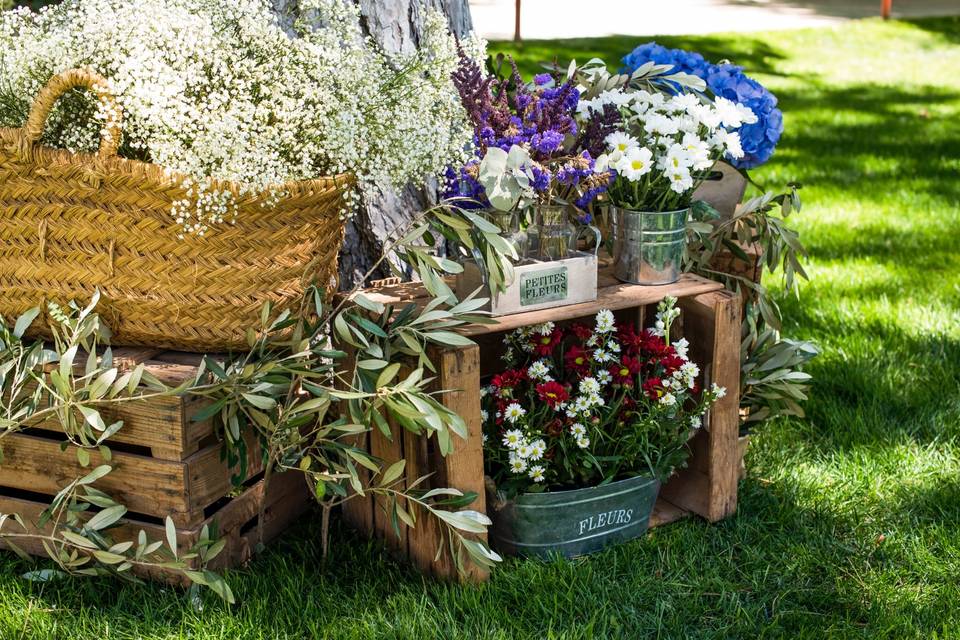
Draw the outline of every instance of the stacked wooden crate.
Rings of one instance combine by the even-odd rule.
[[[129,509],[119,529],[112,533],[116,540],[134,539],[141,528],[151,539],[164,540],[164,520],[169,515],[177,527],[178,547],[188,548],[197,540],[204,525],[212,528],[228,543],[212,568],[235,566],[250,558],[260,538],[267,542],[278,534],[309,506],[309,498],[301,473],[274,475],[265,488],[259,443],[250,441],[247,471],[241,487],[234,487],[230,477],[236,472],[228,466],[212,420],[194,421],[203,403],[195,397],[158,397],[108,406],[101,413],[108,424],[122,419],[124,425],[107,443],[112,451],[109,463],[93,451],[88,467],[80,467],[74,448],[60,448],[65,436],[54,421],[35,424],[25,431],[9,434],[0,441],[4,458],[0,470],[0,513],[17,513],[33,524],[58,490],[104,462],[114,469],[94,485]],[[145,349],[116,348],[114,362],[123,369],[143,362],[146,371],[172,387],[196,377],[201,355]],[[177,573],[165,570],[153,572],[152,576],[176,583],[181,579]],[[46,555],[40,542],[17,543],[30,553]],[[258,520],[263,503],[263,522]]]
[[[387,462],[405,458],[408,481],[431,473],[428,487],[450,486],[479,494],[471,508],[484,512],[486,505],[480,409],[480,380],[502,369],[503,333],[522,327],[550,321],[560,324],[593,316],[599,309],[611,309],[620,318],[644,327],[652,323],[656,305],[667,296],[678,297],[681,316],[673,334],[689,339],[691,358],[701,366],[703,384],[717,383],[727,389],[727,395],[713,406],[703,429],[690,443],[692,454],[688,468],[678,471],[663,487],[650,524],[655,527],[694,514],[714,522],[735,513],[740,452],[738,441],[740,300],[717,282],[686,274],[675,284],[654,287],[624,284],[615,280],[608,269],[600,270],[597,301],[495,318],[492,324],[466,326],[463,330],[478,346],[432,350],[431,356],[438,369],[434,389],[452,391],[442,396],[444,404],[456,410],[466,421],[470,436],[465,440],[455,439],[455,452],[443,459],[434,449],[433,443],[394,427],[392,440],[375,431],[362,444]],[[438,556],[438,534],[435,523],[421,517],[415,529],[402,528],[398,539],[383,507],[371,498],[348,501],[344,516],[364,534],[380,536],[422,570],[443,577],[456,577],[455,567],[445,548]],[[406,284],[366,290],[368,297],[385,303],[426,302],[426,293],[417,285]],[[470,577],[483,579],[485,573],[473,567]]]

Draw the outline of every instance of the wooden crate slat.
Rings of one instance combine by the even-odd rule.
[[[486,514],[486,495],[484,483],[484,471],[482,437],[481,403],[479,394],[480,380],[479,349],[476,345],[454,349],[434,350],[430,357],[437,367],[436,388],[446,391],[441,398],[442,403],[464,419],[468,432],[467,440],[453,436],[453,451],[438,461],[439,473],[434,485],[440,484],[467,492],[475,492],[478,496],[469,508]],[[488,572],[472,564],[468,568],[468,578],[474,580],[485,580]],[[458,577],[455,567],[451,565],[447,570],[450,578]],[[486,536],[477,536],[481,540],[486,541]]]
[[[227,541],[226,549],[209,566],[213,569],[221,569],[245,563],[253,554],[259,540],[258,526],[263,526],[263,538],[265,543],[274,539],[293,521],[309,508],[310,503],[301,474],[290,472],[273,476],[266,491],[262,479],[222,507],[195,527],[177,528],[178,548],[187,549],[197,542],[202,526],[215,527]],[[50,524],[42,530],[35,525],[47,504],[26,498],[0,494],[0,513],[18,513],[25,520],[30,533],[51,532]],[[143,530],[151,541],[166,540],[164,525],[153,522],[147,522],[132,517],[122,519],[118,526],[106,532],[117,541],[136,540],[139,531]],[[161,580],[173,584],[184,585],[184,580],[175,572],[164,569],[135,568],[134,572],[143,577]],[[33,555],[46,557],[46,553],[40,541],[22,539],[15,542],[21,549]],[[266,502],[263,525],[255,525],[245,532],[248,524],[258,516],[262,500]],[[12,533],[21,531],[16,525],[8,523],[4,531]],[[9,549],[7,545],[0,539],[0,548]]]
[[[387,545],[405,555],[407,551],[407,538],[406,527],[399,521],[399,538],[393,526],[389,508],[390,500],[383,496],[374,496],[375,505],[373,513],[375,531],[377,536],[385,541]],[[388,438],[376,427],[369,433],[370,453],[381,460],[381,465],[385,470],[404,457],[403,440],[404,430],[390,420],[389,422],[393,438]]]

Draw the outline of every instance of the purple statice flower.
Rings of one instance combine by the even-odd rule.
[[[637,47],[622,60],[624,66],[622,72],[631,73],[645,63],[651,61],[657,64],[668,64],[673,66],[675,71],[684,72],[702,78],[712,93],[749,107],[758,118],[756,123],[745,125],[738,130],[745,155],[740,159],[727,158],[728,162],[741,169],[750,169],[765,163],[772,155],[783,131],[783,114],[777,107],[777,99],[772,93],[743,72],[743,67],[730,64],[712,65],[700,54],[677,49],[669,49],[652,42]]]
[[[542,155],[550,155],[559,149],[563,142],[565,137],[562,133],[553,130],[549,130],[542,133],[534,133],[530,138],[531,149]]]
[[[536,164],[531,167],[532,178],[531,187],[539,193],[546,193],[550,188],[553,177],[548,169]]]
[[[600,195],[606,192],[617,176],[616,170],[611,169],[606,172],[593,174],[584,181],[584,190],[582,194],[574,203],[580,210],[585,212],[591,203]],[[588,212],[581,216],[581,222],[588,224],[592,218]]]
[[[552,76],[548,73],[542,73],[534,76],[534,84],[537,86],[541,86],[548,85],[553,80]]]
[[[574,158],[564,164],[557,172],[555,178],[558,184],[574,186],[579,185],[581,181],[586,179],[594,174],[594,161],[588,152],[584,151],[581,155]]]
[[[472,160],[466,165],[458,170],[448,166],[444,174],[442,184],[442,198],[447,199],[456,199],[459,206],[465,209],[477,209],[490,207],[484,189],[475,176],[480,160]]]
[[[601,112],[591,109],[589,118],[582,128],[577,146],[589,152],[592,157],[598,157],[606,150],[606,139],[608,135],[618,130],[618,126],[622,121],[622,114],[616,106],[608,103],[604,105]]]

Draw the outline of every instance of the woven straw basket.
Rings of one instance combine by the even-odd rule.
[[[225,224],[203,236],[181,235],[170,213],[172,203],[187,197],[181,177],[155,165],[116,157],[121,125],[115,124],[106,131],[97,154],[75,154],[38,145],[53,104],[70,88],[86,87],[109,106],[116,104],[105,80],[86,70],[71,70],[54,77],[37,96],[24,129],[0,129],[0,313],[9,320],[28,309],[52,301],[85,303],[97,288],[101,293],[101,313],[114,332],[113,344],[150,346],[206,352],[244,347],[247,328],[258,328],[261,307],[271,300],[276,310],[298,306],[306,285],[335,286],[338,255],[344,232],[338,213],[349,176],[294,182],[280,186],[281,202],[264,207],[267,195],[237,196],[237,223]],[[43,335],[47,323],[42,317],[34,323],[33,335]],[[238,184],[220,183],[214,186],[239,194]]]

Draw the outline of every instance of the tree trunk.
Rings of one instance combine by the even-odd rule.
[[[347,225],[346,236],[340,259],[341,288],[349,288],[361,278],[382,253],[383,244],[395,227],[436,201],[436,184],[424,189],[409,187],[399,192],[388,189],[380,189],[378,194],[367,199],[360,211]],[[472,28],[472,21],[467,0],[353,0],[361,7],[363,29],[387,51],[412,52],[418,47],[423,31],[425,12],[428,7],[438,8],[448,16],[451,32],[464,37]],[[280,13],[289,19],[297,15],[297,0],[272,0]]]

